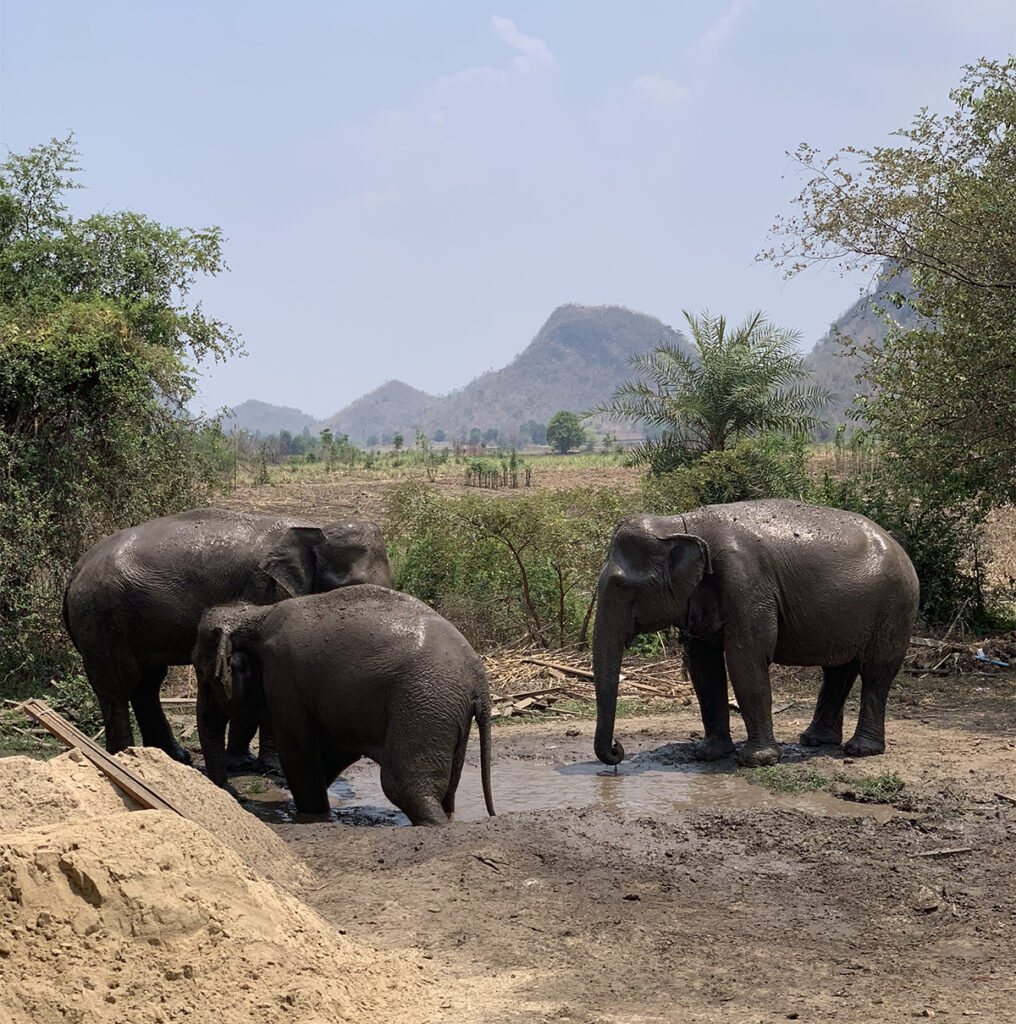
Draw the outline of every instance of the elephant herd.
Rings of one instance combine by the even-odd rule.
[[[133,743],[129,711],[132,706],[145,745],[158,746],[184,764],[192,759],[172,734],[158,691],[170,665],[193,664],[198,682],[198,731],[208,777],[223,786],[230,770],[281,768],[300,812],[327,813],[329,784],[364,755],[379,763],[384,794],[416,824],[442,824],[452,816],[472,721],[478,725],[482,784],[488,814],[494,814],[490,780],[490,694],[481,660],[455,627],[424,603],[395,589],[382,533],[374,523],[352,520],[316,526],[298,520],[203,508],[151,521],[113,534],[90,548],[73,568],[64,596],[64,622],[102,709],[107,748],[114,753]],[[813,721],[799,739],[806,745],[841,744],[845,701],[858,675],[862,683],[857,731],[843,747],[851,756],[883,753],[886,696],[907,649],[918,603],[918,579],[904,550],[884,529],[857,514],[782,499],[707,506],[679,516],[628,516],[615,528],[599,583],[592,649],[598,718],[593,749],[603,763],[618,764],[625,754],[614,733],[618,680],[624,650],[638,634],[679,627],[705,730],[695,755],[709,761],[734,753],[727,698],[728,676],[748,735],[736,753],[743,765],[774,764],[781,755],[772,730],[770,664],[822,666],[823,677]],[[248,747],[259,727],[259,767]]]

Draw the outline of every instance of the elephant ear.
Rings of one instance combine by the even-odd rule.
[[[231,665],[233,621],[220,609],[213,609],[202,619],[192,657],[201,684],[210,683],[218,701],[223,694],[227,703],[232,699],[233,682]]]
[[[221,686],[226,698],[227,703],[232,700],[233,690],[232,663],[232,639],[231,632],[226,628],[219,626],[214,629],[213,637],[216,647],[214,659],[214,679],[217,685]]]
[[[696,587],[704,576],[712,573],[711,555],[707,542],[701,537],[685,534],[677,534],[667,538],[669,549],[667,563],[668,573],[672,581],[680,580],[685,588],[693,581],[692,585]]]
[[[288,529],[272,548],[260,564],[260,569],[276,582],[288,597],[313,593],[316,570],[316,547],[324,541],[324,533],[320,527],[295,526]]]

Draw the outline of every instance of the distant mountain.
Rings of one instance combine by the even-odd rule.
[[[838,424],[856,422],[847,416],[847,410],[857,396],[870,392],[867,382],[856,380],[868,361],[861,349],[870,344],[881,345],[888,331],[888,326],[882,314],[876,311],[876,307],[887,310],[900,325],[908,329],[918,326],[919,316],[907,305],[897,309],[888,302],[888,294],[898,292],[908,296],[913,290],[909,270],[880,281],[874,291],[861,297],[831,325],[830,331],[818,341],[809,356],[816,383],[834,393],[834,399],[824,414],[830,425],[821,435],[826,439],[832,437]]]
[[[556,308],[529,345],[507,367],[485,373],[461,389],[441,399],[420,416],[421,429],[429,434],[441,427],[449,438],[467,436],[472,427],[497,429],[502,438],[516,437],[520,425],[531,419],[544,424],[560,409],[583,412],[608,399],[618,385],[631,374],[628,358],[666,340],[686,350],[689,346],[680,334],[656,318],[618,306],[589,307],[571,304]]]
[[[545,424],[561,408],[581,413],[608,399],[619,384],[630,375],[629,358],[666,340],[687,351],[689,347],[682,335],[657,319],[619,306],[586,307],[569,303],[554,311],[529,345],[507,367],[482,374],[466,386],[446,396],[434,396],[396,380],[388,382],[320,422],[296,411],[250,401],[234,410],[237,423],[247,429],[275,432],[264,425],[277,423],[274,429],[302,430],[306,424],[315,435],[326,426],[336,435],[348,434],[352,444],[363,445],[370,438],[402,432],[408,445],[412,442],[417,428],[432,437],[441,429],[448,440],[467,437],[472,428],[497,430],[502,440],[517,439],[520,426],[530,420]],[[615,431],[619,425],[593,421],[594,426]]]
[[[326,427],[332,430],[334,435],[348,434],[353,444],[363,444],[368,437],[392,434],[397,430],[403,431],[407,445],[413,443],[415,436],[414,428],[420,423],[425,411],[442,400],[397,380],[389,381],[350,404],[320,423],[318,429]]]
[[[228,430],[235,426],[241,429],[264,435],[276,434],[283,429],[295,434],[302,433],[305,427],[316,433],[316,420],[311,416],[295,408],[278,406],[255,400],[247,400],[230,411],[231,415],[224,419],[224,428]]]
[[[530,420],[545,424],[558,409],[584,412],[607,400],[620,383],[632,375],[628,359],[666,341],[688,352],[691,348],[681,333],[653,317],[618,306],[591,307],[569,304],[556,308],[531,342],[508,366],[482,374],[464,387],[445,396],[434,396],[396,380],[389,381],[320,422],[297,410],[251,400],[233,409],[236,425],[266,434],[285,429],[297,434],[307,427],[315,435],[326,426],[336,435],[348,434],[352,444],[363,445],[370,438],[401,432],[410,445],[418,428],[432,438],[441,429],[448,440],[467,437],[474,426],[482,432],[494,428],[502,441],[518,438],[520,426]],[[854,379],[865,363],[863,355],[850,348],[883,340],[888,328],[875,306],[892,309],[886,295],[897,291],[907,294],[912,290],[908,273],[878,284],[875,291],[854,303],[816,344],[809,358],[817,382],[838,396],[826,413],[831,425],[825,434],[830,437],[838,424],[846,421],[845,410],[864,386]],[[631,425],[592,419],[594,428],[623,434],[634,432]],[[918,318],[906,307],[892,312],[905,327],[913,326]]]

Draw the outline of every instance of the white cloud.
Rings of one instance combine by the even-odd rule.
[[[724,42],[732,33],[737,23],[752,4],[752,0],[734,0],[727,12],[716,20],[699,40],[698,44],[701,49],[709,50],[714,49]]]
[[[654,106],[675,106],[687,101],[691,95],[690,89],[671,79],[667,79],[657,73],[649,73],[641,76],[634,81],[630,87],[631,94],[640,101]]]
[[[502,69],[495,69],[488,66],[476,66],[451,74],[440,76],[434,84],[433,89],[437,91],[456,88],[460,86],[471,87],[489,84],[500,85],[507,84],[508,77],[506,71]]]
[[[532,65],[548,66],[554,64],[554,57],[542,39],[522,34],[511,19],[495,16],[491,17],[491,29],[498,38],[512,48],[518,50],[520,54],[513,62],[516,69],[522,73],[527,73]]]

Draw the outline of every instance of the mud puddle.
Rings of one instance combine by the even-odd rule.
[[[898,813],[890,806],[842,800],[827,793],[775,794],[728,771],[682,765],[678,767],[636,763],[619,765],[617,773],[596,762],[561,764],[515,759],[501,761],[492,768],[492,785],[495,808],[499,814],[570,808],[591,808],[628,816],[660,816],[679,809],[733,808],[744,809],[771,808],[794,809],[821,816],[867,816],[883,822]],[[353,766],[330,787],[331,820],[355,826],[406,825],[409,819],[386,800],[381,787],[378,766],[365,759]],[[259,777],[233,779],[249,810],[268,823],[285,823],[303,820],[294,808],[288,791]],[[466,766],[456,794],[456,821],[477,821],[487,817],[478,767]]]

